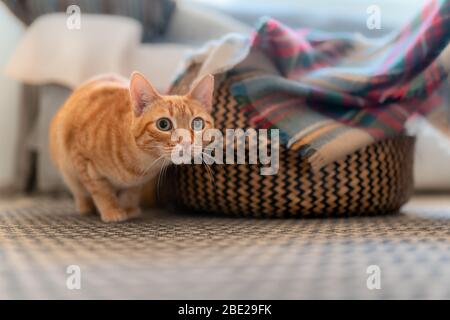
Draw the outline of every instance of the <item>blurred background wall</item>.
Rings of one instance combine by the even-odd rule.
[[[428,0],[180,0],[195,5],[200,4],[207,7],[214,8],[232,16],[246,23],[252,24],[261,16],[268,15],[294,27],[311,27],[329,31],[335,31],[360,32],[369,37],[376,37],[386,34],[394,28],[403,24],[418,11]],[[366,20],[368,15],[365,10],[372,5],[377,5],[381,11],[382,28],[370,30],[366,27]]]
[[[0,2],[0,95],[0,106],[1,110],[0,123],[0,189],[4,186],[8,186],[13,183],[15,168],[16,143],[18,134],[17,129],[18,124],[19,108],[18,108],[20,96],[19,92],[20,88],[19,84],[10,78],[5,77],[4,70],[7,62],[16,47],[24,28],[17,20],[11,16],[5,8],[3,3]]]

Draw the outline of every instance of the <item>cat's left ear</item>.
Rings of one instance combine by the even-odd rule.
[[[207,74],[193,86],[188,95],[190,97],[202,103],[208,112],[211,112],[212,108],[212,104],[214,89],[214,78],[211,74]]]
[[[157,91],[142,74],[138,72],[134,72],[131,77],[130,84],[130,92],[133,108],[134,113],[137,117],[141,115],[144,111],[147,106],[151,104],[155,101],[161,98],[160,94]]]

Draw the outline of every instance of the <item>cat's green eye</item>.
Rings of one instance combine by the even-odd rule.
[[[205,123],[203,119],[199,117],[197,117],[192,120],[191,126],[194,131],[199,131],[204,129],[205,125]]]
[[[156,125],[159,130],[163,131],[167,131],[171,130],[173,126],[171,120],[167,118],[161,118],[157,120]]]

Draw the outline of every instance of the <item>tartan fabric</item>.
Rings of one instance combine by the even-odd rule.
[[[309,158],[312,166],[318,168],[343,157],[368,144],[402,133],[406,121],[415,114],[426,114],[446,106],[447,96],[445,88],[450,62],[450,0],[431,0],[414,19],[397,33],[379,40],[369,40],[358,35],[342,33],[331,34],[307,29],[293,30],[272,19],[264,18],[252,36],[251,50],[259,50],[271,59],[279,73],[260,76],[236,82],[231,89],[234,96],[240,103],[251,124],[258,128],[280,128],[281,143]]]

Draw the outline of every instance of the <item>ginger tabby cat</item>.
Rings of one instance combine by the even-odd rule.
[[[103,76],[89,81],[74,91],[55,116],[51,124],[49,135],[50,148],[53,160],[74,197],[77,209],[82,214],[94,213],[97,208],[103,221],[108,222],[124,221],[139,216],[141,212],[139,206],[142,185],[158,175],[161,169],[171,162],[171,153],[177,142],[172,141],[171,134],[177,128],[189,129],[193,136],[194,130],[205,130],[213,127],[213,120],[209,113],[211,109],[214,86],[214,79],[212,75],[205,75],[185,96],[164,96],[158,93],[142,74],[134,72],[130,81],[114,76]]]

